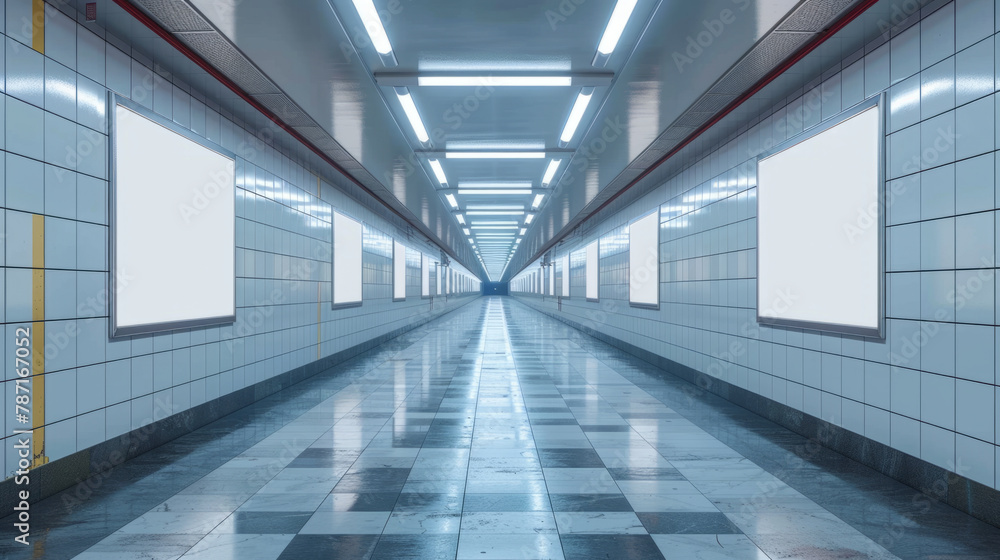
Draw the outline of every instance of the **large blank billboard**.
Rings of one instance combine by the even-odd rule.
[[[598,301],[599,297],[599,244],[596,240],[586,247],[586,261],[585,265],[586,275],[586,300]]]
[[[113,286],[110,324],[112,337],[231,322],[235,320],[235,157],[228,151],[127,100],[112,95],[111,232],[111,279]]]
[[[883,115],[880,100],[876,98],[779,147],[758,160],[758,320],[764,323],[881,337],[883,320],[882,271],[883,225]]]
[[[362,304],[362,268],[363,228],[361,223],[338,212],[333,212],[333,219],[333,306],[356,306]]]
[[[636,307],[659,309],[659,211],[657,210],[632,222],[629,228],[629,304]]]
[[[393,248],[393,297],[394,301],[401,301],[405,300],[406,294],[406,248],[403,244],[394,241]]]

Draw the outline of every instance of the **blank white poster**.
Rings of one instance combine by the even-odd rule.
[[[405,300],[406,294],[406,248],[403,244],[394,241],[393,250],[393,296],[394,300]]]
[[[881,289],[881,249],[883,236],[880,222],[882,183],[882,112],[877,105],[864,110],[758,162],[758,317],[760,321],[873,336],[880,335],[882,318]]]
[[[569,299],[570,295],[570,258],[568,254],[561,259],[561,291],[562,289],[561,297]]]
[[[632,222],[629,229],[629,300],[631,305],[646,307],[659,307],[659,209]]]
[[[599,300],[599,259],[598,242],[596,241],[586,247],[586,298],[589,300]]]
[[[334,249],[333,254],[333,305],[339,305],[362,304],[362,258],[363,228],[361,223],[342,214],[334,211],[333,218]]]
[[[164,120],[118,99],[114,109],[113,135],[112,230],[112,336],[121,336],[234,321],[235,315],[235,159],[221,149]]]
[[[429,283],[430,279],[430,260],[428,256],[422,253],[421,258],[421,297],[430,297],[430,287]]]

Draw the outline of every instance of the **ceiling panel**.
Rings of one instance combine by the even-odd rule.
[[[290,107],[258,83],[261,102],[285,112],[319,145],[346,156],[344,167],[378,186],[371,190],[406,209],[406,214],[459,255],[470,255],[470,245],[447,195],[451,194],[462,212],[469,204],[512,201],[529,208],[536,193],[514,197],[460,195],[453,189],[469,181],[528,181],[538,190],[549,161],[557,156],[563,163],[507,274],[514,273],[634,178],[697,127],[713,117],[767,70],[809,39],[817,28],[858,0],[701,0],[697,2],[637,1],[617,47],[609,57],[594,56],[617,3],[558,0],[440,0],[418,3],[402,0],[372,0],[393,50],[391,54],[377,53],[353,0],[303,0],[292,3],[252,0],[224,4],[210,0],[189,0],[211,26],[219,31],[292,102]],[[418,85],[414,77],[430,73],[485,76],[550,73],[586,80],[603,71],[602,85],[584,90],[579,84],[557,87],[503,87],[480,85],[437,87]],[[458,160],[439,158],[448,185],[437,182],[430,160],[445,150],[504,150],[529,148],[549,150],[548,159]],[[593,92],[576,134],[565,144],[559,137],[579,93]],[[401,94],[409,95],[431,140],[421,143],[401,101]],[[495,277],[507,261],[495,256],[483,260]],[[200,32],[198,14],[181,14],[188,27]],[[516,232],[528,224],[521,217]]]

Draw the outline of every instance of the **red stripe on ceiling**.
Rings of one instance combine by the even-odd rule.
[[[650,166],[636,178],[580,221],[582,223],[594,216],[610,204],[625,192],[636,185],[657,168],[675,155],[740,106],[747,101],[805,57],[879,1],[880,0],[865,0],[843,16],[829,28],[818,33],[816,37],[800,49],[797,53],[767,74],[750,89],[732,102],[724,109],[707,122],[697,129],[680,144]],[[565,234],[548,242],[545,247],[546,250],[565,237]]]
[[[401,213],[387,204],[372,191],[344,169],[320,149],[315,146],[293,128],[285,123],[275,114],[257,101],[248,93],[214,67],[149,16],[127,0],[113,0],[116,4],[180,52],[254,108],[321,158],[332,167],[406,223],[411,225],[415,225]],[[452,253],[453,258],[459,259],[456,254]]]

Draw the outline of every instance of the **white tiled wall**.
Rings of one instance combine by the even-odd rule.
[[[443,312],[469,300],[474,294],[431,300],[420,299],[419,251],[438,259],[439,249],[421,241],[402,240],[408,247],[407,301],[391,302],[391,244],[397,228],[330,184],[344,179],[279,129],[262,130],[248,122],[265,122],[246,105],[235,101],[245,119],[233,115],[202,89],[158,68],[179,55],[159,39],[148,41],[148,50],[132,48],[92,24],[81,23],[46,4],[44,54],[31,48],[31,0],[0,0],[0,42],[0,196],[0,220],[5,250],[0,255],[0,304],[5,330],[0,381],[0,427],[5,437],[20,426],[14,421],[13,331],[32,319],[32,218],[39,214],[45,219],[45,451],[50,462],[144,425]],[[130,98],[237,154],[237,320],[235,324],[110,340],[108,336],[108,274],[107,89]],[[331,213],[333,209],[364,221],[364,306],[331,311]],[[0,459],[8,476],[16,467],[9,437],[0,445]],[[186,77],[215,93],[231,94],[203,75]]]
[[[725,143],[693,155],[695,163],[635,204],[593,228],[594,233],[571,245],[571,299],[562,301],[562,313],[605,333],[996,488],[1000,488],[1000,364],[995,351],[1000,342],[1000,283],[996,282],[996,251],[1000,243],[1000,184],[997,180],[1000,102],[1000,0],[957,0],[943,5],[886,43],[848,64],[836,61],[823,83],[762,113],[752,127]],[[887,334],[885,341],[758,325],[756,321],[756,203],[755,155],[883,90],[888,95]],[[661,212],[661,310],[630,309],[627,298],[628,261],[619,250],[629,221],[659,205]],[[602,243],[600,303],[585,302],[583,247],[598,237]],[[529,304],[555,310],[555,300],[520,295]],[[808,58],[791,72],[816,63]]]

